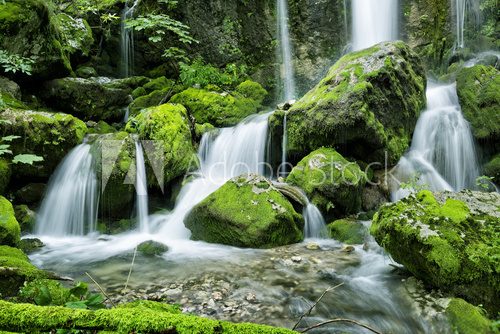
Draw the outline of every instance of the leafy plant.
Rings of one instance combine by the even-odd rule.
[[[11,163],[17,164],[19,163],[33,165],[33,163],[43,161],[43,157],[31,154],[19,154],[14,156]],[[4,155],[12,155],[13,153],[11,149],[11,146],[10,142],[17,139],[21,138],[20,136],[11,135],[5,136],[0,138],[0,157]],[[10,124],[11,122],[7,120],[0,120],[0,124]]]
[[[189,33],[189,27],[181,22],[176,20],[165,14],[148,14],[139,16],[136,18],[128,19],[126,22],[126,27],[138,31],[145,31],[148,35],[149,41],[155,43],[161,42],[168,31],[169,31],[176,35],[179,41],[185,44],[198,43]]]
[[[198,58],[190,64],[184,63],[180,63],[180,79],[183,84],[190,86],[198,85],[205,88],[208,85],[217,85],[223,87],[232,87],[243,81],[247,78],[246,71],[246,66],[242,65],[239,66],[235,64],[228,64],[224,70],[221,70],[209,64],[205,64],[202,59]]]
[[[31,76],[32,69],[32,65],[35,61],[33,59],[20,56],[16,54],[11,54],[5,50],[0,49],[0,65],[7,74],[8,72],[15,73],[20,72]]]
[[[420,181],[421,175],[420,173],[414,173],[410,179],[406,182],[401,182],[400,184],[400,188],[402,189],[406,189],[411,191],[418,192],[422,190],[428,189],[430,187],[426,184]]]
[[[43,306],[47,306],[51,305],[56,306],[63,306],[75,309],[86,309],[95,310],[105,308],[104,301],[104,297],[100,294],[95,294],[88,291],[88,285],[83,282],[78,282],[73,288],[69,289],[63,287],[60,283],[53,280],[39,279],[25,284],[25,285],[20,291],[19,296],[22,301],[33,302],[38,305]]]
[[[479,176],[475,181],[477,187],[484,191],[490,191],[493,187],[493,177],[489,177],[484,175],[483,176]]]

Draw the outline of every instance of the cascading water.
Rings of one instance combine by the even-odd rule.
[[[125,6],[122,12],[121,19],[121,39],[120,43],[121,67],[121,73],[122,77],[129,77],[133,73],[134,57],[134,38],[133,29],[128,28],[126,25],[126,20],[131,19],[133,16],[137,6],[140,0],[134,0],[133,4],[129,8],[129,1],[125,1]]]
[[[168,215],[154,217],[154,221],[159,227],[159,234],[168,239],[188,239],[190,234],[183,222],[185,215],[197,204],[225,183],[229,179],[245,173],[253,173],[264,175],[265,171],[265,156],[267,137],[268,119],[271,113],[259,115],[253,115],[234,127],[220,129],[217,134],[208,133],[203,136],[199,152],[201,166],[198,172],[198,177],[183,187],[178,197],[176,205],[173,211]]]
[[[149,233],[150,231],[148,219],[148,197],[145,164],[144,156],[142,147],[139,141],[135,141],[136,155],[136,180],[135,184],[136,194],[136,198],[137,218],[139,226],[139,231],[142,233]]]
[[[398,0],[352,0],[351,10],[352,12],[352,48],[354,51],[364,49],[380,42],[394,40],[398,39],[398,25],[399,7]]]
[[[99,190],[97,178],[94,170],[94,159],[91,153],[91,145],[84,143],[74,148],[65,158],[52,177],[45,197],[41,206],[36,223],[36,233],[40,235],[51,236],[81,236],[95,231],[97,218],[99,197]]]
[[[303,209],[303,215],[305,223],[304,232],[304,238],[324,238],[327,236],[326,225],[325,221],[321,213],[317,207],[313,204],[309,202]]]
[[[474,188],[476,179],[479,175],[479,171],[473,137],[468,123],[463,117],[456,92],[456,84],[438,85],[429,84],[427,91],[427,109],[420,117],[416,126],[410,150],[398,163],[397,174],[398,179],[407,179],[416,176],[419,183],[435,191],[444,190],[459,191],[465,188]],[[393,193],[393,199],[397,200],[407,195],[409,191],[400,189]]]
[[[279,43],[281,51],[281,59],[282,67],[281,76],[283,83],[283,97],[285,101],[291,100],[295,97],[296,89],[293,65],[292,60],[292,46],[291,48],[288,20],[288,7],[287,0],[277,0],[277,13],[279,37]]]
[[[465,19],[467,3],[467,0],[454,0],[455,4],[456,26],[456,47],[458,48],[462,48],[465,46],[464,41],[464,33]]]

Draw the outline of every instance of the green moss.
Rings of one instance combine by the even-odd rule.
[[[446,313],[454,332],[458,334],[486,334],[493,333],[491,321],[484,316],[479,308],[474,306],[459,298],[452,298],[446,309]]]
[[[55,306],[62,306],[71,299],[71,293],[69,289],[64,287],[57,281],[49,279],[35,279],[35,280],[27,282],[24,285],[20,290],[18,297],[19,301],[36,304],[49,304]],[[45,295],[45,300],[40,300],[41,295]],[[50,301],[47,299],[50,298]]]
[[[240,84],[236,87],[235,91],[241,94],[243,97],[255,100],[256,101],[260,104],[262,104],[262,103],[268,94],[267,92],[260,84],[250,80],[246,80]]]
[[[127,130],[131,132],[137,132],[141,139],[148,140],[159,141],[163,150],[164,182],[168,183],[177,177],[182,175],[197,165],[197,157],[192,142],[190,124],[186,109],[182,105],[169,103],[143,110],[140,114],[130,120],[127,125]],[[153,172],[148,174],[152,177],[148,181],[149,184],[158,184]]]
[[[14,208],[16,220],[17,220],[20,226],[22,232],[26,234],[32,232],[35,226],[36,217],[36,213],[30,209],[27,205],[16,205]]]
[[[172,97],[171,102],[183,104],[194,117],[197,123],[210,123],[217,127],[221,127],[235,125],[244,118],[259,111],[264,94],[263,87],[257,88],[258,83],[245,82],[243,86],[240,85],[240,90],[244,91],[244,94],[238,92],[228,93],[221,93],[209,91],[202,89],[190,88]],[[250,98],[244,95],[249,94]]]
[[[11,203],[7,199],[0,195],[0,244],[4,245],[13,246],[18,246],[20,239],[20,228],[18,223],[15,217],[14,209]]]
[[[166,79],[166,81],[160,80],[160,82],[166,85],[171,84],[168,86],[164,86],[164,88],[156,90],[150,92],[142,87],[144,90],[144,94],[138,97],[131,103],[129,107],[131,116],[135,116],[142,110],[151,107],[153,107],[169,102],[172,96],[182,91],[183,87],[179,85],[174,85],[174,81]],[[161,87],[162,85],[154,80],[153,80],[150,88],[153,87]],[[142,93],[142,90],[135,93],[137,94]]]
[[[336,151],[330,148],[321,148],[309,154],[296,165],[287,178],[288,183],[298,186],[304,190],[314,204],[325,213],[335,216],[345,215],[359,212],[361,205],[361,195],[363,187],[366,181],[366,176],[355,162],[349,162]]]
[[[84,122],[68,114],[14,109],[9,108],[0,113],[0,119],[9,120],[8,124],[0,123],[0,133],[3,135],[19,135],[22,139],[13,141],[11,145],[12,150],[16,153],[36,154],[43,157],[44,161],[33,166],[25,165],[20,165],[16,166],[16,177],[49,177],[55,169],[58,164],[71,149],[82,142],[84,136],[87,132],[87,128]]]
[[[121,333],[141,332],[146,333],[161,333],[165,332],[186,333],[200,333],[207,334],[214,333],[282,334],[295,333],[290,330],[261,325],[244,323],[236,324],[172,312],[171,308],[166,309],[152,302],[143,302],[131,307],[119,307],[114,309],[93,311],[72,309],[54,306],[44,307],[27,304],[14,304],[0,300],[0,329],[4,329],[27,332],[40,331],[44,332],[56,329],[86,329],[115,331]]]
[[[335,64],[317,86],[312,89],[291,107],[287,117],[288,123],[288,149],[291,156],[303,157],[308,153],[323,146],[334,147],[343,153],[367,162],[384,161],[386,152],[390,162],[397,162],[408,146],[411,135],[419,115],[425,104],[425,74],[417,56],[402,42],[380,44],[371,48],[346,55]]]
[[[203,135],[204,134],[216,128],[211,124],[209,123],[200,124],[196,123],[195,126],[195,134],[197,138],[201,138]]]
[[[457,91],[464,116],[471,124],[472,131],[475,137],[480,140],[487,140],[500,141],[500,108],[497,107],[500,105],[500,93],[498,87],[500,87],[500,78],[499,71],[491,66],[476,65],[472,67],[462,69],[457,75]]]
[[[329,229],[330,237],[338,241],[343,242],[349,244],[360,244],[364,243],[367,233],[367,229],[362,223],[352,219],[340,219],[328,224],[327,228]]]
[[[161,255],[166,252],[168,251],[168,246],[165,245],[159,242],[154,241],[150,240],[151,241],[147,241],[143,242],[137,246],[137,251],[146,256],[150,256]]]
[[[484,167],[484,171],[485,175],[486,175],[493,178],[493,182],[494,182],[498,185],[500,185],[500,154],[498,154],[489,161]]]
[[[242,247],[267,248],[298,242],[303,238],[302,234],[303,222],[302,217],[296,213],[293,207],[287,199],[264,178],[254,175],[243,175],[229,181],[196,206],[186,218],[185,225],[191,230],[193,239]]]
[[[371,233],[380,245],[386,249],[395,260],[405,265],[410,272],[430,285],[458,293],[474,303],[482,303],[492,310],[498,310],[499,304],[492,299],[500,290],[499,274],[500,270],[500,260],[497,255],[500,249],[498,242],[500,235],[497,226],[500,216],[499,208],[500,194],[465,192],[456,194],[448,193],[440,194],[438,198],[428,191],[423,191],[398,202],[383,206],[373,218]]]
[[[0,195],[4,194],[7,189],[8,185],[10,181],[11,173],[11,168],[10,164],[7,160],[3,159],[0,159]]]
[[[150,93],[156,90],[162,90],[164,89],[173,87],[175,84],[174,80],[168,79],[166,77],[162,76],[154,79],[149,82],[143,86],[147,93]]]
[[[80,18],[76,19],[64,13],[60,13],[52,17],[51,22],[57,32],[60,39],[61,47],[67,54],[72,54],[80,51],[83,55],[87,55],[90,53],[90,49],[94,41],[91,28],[85,20]]]

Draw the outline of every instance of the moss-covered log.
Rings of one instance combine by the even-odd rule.
[[[56,329],[70,329],[115,331],[121,333],[139,332],[144,333],[257,333],[263,334],[268,333],[279,334],[296,333],[290,330],[261,325],[245,323],[237,324],[209,319],[173,312],[169,309],[161,307],[161,304],[147,302],[130,307],[121,307],[96,311],[71,309],[63,307],[45,307],[28,304],[17,304],[0,301],[0,330],[5,330],[22,332],[49,331]]]

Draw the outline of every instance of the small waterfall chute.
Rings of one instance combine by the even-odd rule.
[[[136,200],[137,218],[139,226],[139,231],[142,233],[149,233],[150,231],[148,219],[148,197],[147,182],[145,164],[143,149],[140,141],[136,140],[135,144],[136,152],[136,179],[135,183],[136,195]]]
[[[292,50],[288,22],[288,0],[277,0],[277,15],[279,38],[279,43],[281,51],[281,65],[282,63],[281,77],[283,81],[283,94],[282,98],[286,101],[293,100],[291,99],[295,98],[296,90],[295,77],[292,59]]]
[[[306,239],[311,238],[327,238],[328,235],[325,221],[319,209],[312,203],[308,202],[306,206],[304,207],[303,211],[303,215],[305,223],[304,230],[304,236]]]
[[[396,168],[396,179],[407,180],[414,176],[418,176],[418,182],[421,186],[434,191],[446,190],[451,191],[459,191],[465,188],[476,188],[476,179],[480,176],[474,141],[468,122],[463,117],[457,95],[455,84],[439,85],[429,84],[427,91],[427,110],[423,112],[417,123],[409,152],[401,159]],[[408,194],[408,190],[399,189],[393,193],[393,199],[397,200]]]
[[[120,25],[121,33],[120,47],[121,63],[121,72],[122,76],[126,78],[133,74],[134,58],[134,36],[133,29],[127,27],[126,22],[129,19],[133,18],[136,8],[140,1],[141,0],[134,0],[132,6],[129,6],[129,2],[130,1],[126,0],[124,8],[121,15],[121,27]]]
[[[91,233],[95,231],[98,211],[99,195],[100,191],[98,182],[95,171],[95,160],[91,151],[92,145],[84,143],[74,148],[64,159],[51,178],[45,197],[40,208],[35,227],[36,233],[40,235],[53,236],[81,236]]]

